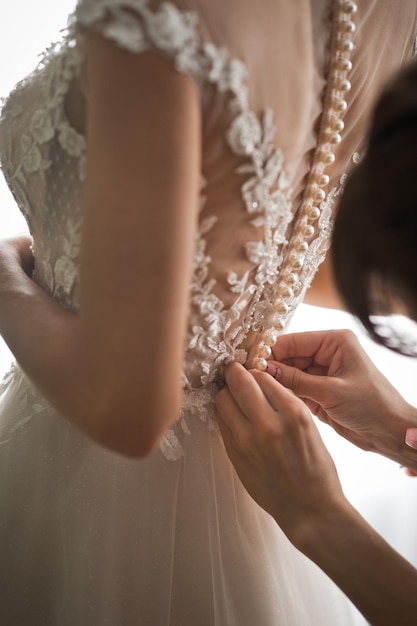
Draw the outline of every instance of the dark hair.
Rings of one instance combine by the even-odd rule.
[[[373,317],[376,313],[386,315],[392,312],[392,299],[397,298],[406,305],[411,317],[417,320],[417,63],[413,62],[392,81],[379,100],[373,118],[370,131],[368,148],[363,159],[349,177],[337,211],[332,246],[334,273],[338,289],[349,310],[357,316],[376,341],[401,352],[409,353],[407,346],[382,332]]]

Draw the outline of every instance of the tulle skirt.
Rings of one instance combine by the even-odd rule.
[[[175,462],[166,460],[159,450],[145,460],[129,460],[95,445],[59,415],[45,409],[40,397],[20,380],[13,380],[2,396],[0,424],[0,610],[2,626],[230,626],[344,626],[358,623],[347,599],[319,569],[292,546],[269,515],[262,511],[243,489],[225,453],[220,436],[195,416],[189,419],[191,435],[179,433],[185,456]]]

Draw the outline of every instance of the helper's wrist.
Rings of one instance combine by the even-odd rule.
[[[320,558],[320,555],[324,545],[332,535],[335,529],[337,534],[337,528],[352,517],[357,517],[358,513],[352,506],[345,497],[342,491],[339,492],[325,505],[313,512],[296,521],[298,522],[293,524],[287,535],[291,542],[302,552],[314,561]]]

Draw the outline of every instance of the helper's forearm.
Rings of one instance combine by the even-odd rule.
[[[416,623],[417,609],[417,571],[379,536],[347,501],[339,507],[326,512],[319,521],[304,525],[304,530],[294,543],[325,572],[347,595],[373,626],[410,626]]]
[[[413,428],[417,428],[417,408],[411,405],[403,398],[399,394],[396,389],[392,388],[391,397],[389,393],[385,393],[385,403],[378,400],[375,403],[375,408],[373,412],[373,418],[374,430],[373,437],[369,436],[365,449],[376,452],[417,473],[417,450],[406,444],[406,435],[407,429]],[[386,389],[388,391],[388,382]]]

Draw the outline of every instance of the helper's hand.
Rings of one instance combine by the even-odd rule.
[[[417,451],[406,444],[406,431],[408,427],[417,426],[417,410],[409,405],[374,365],[361,347],[355,335],[350,331],[326,331],[291,334],[280,337],[273,349],[273,356],[276,362],[269,361],[268,372],[303,400],[313,413],[330,425],[341,435],[359,447],[380,453],[417,472]]]
[[[320,519],[324,512],[345,501],[334,464],[305,405],[290,392],[265,373],[246,370],[235,362],[225,369],[226,385],[217,395],[215,400],[219,415],[219,424],[228,454],[244,486],[258,504],[273,516],[290,539],[296,544],[305,530],[304,525]]]

